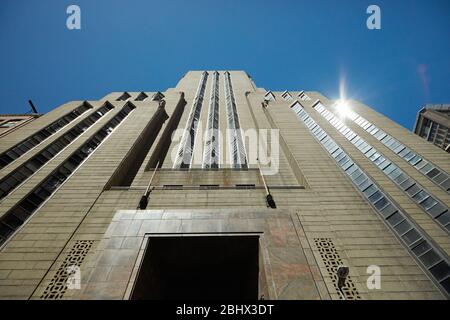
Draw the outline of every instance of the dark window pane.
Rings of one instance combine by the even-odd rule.
[[[396,225],[397,224],[404,219],[403,215],[402,215],[398,212],[396,212],[387,219],[388,223],[392,226]]]
[[[413,248],[412,249],[413,253],[417,256],[418,256],[429,250],[431,248],[429,244],[425,240],[421,242]]]
[[[397,209],[391,204],[388,205],[388,206],[380,210],[380,212],[383,216],[383,217],[387,218],[388,217],[397,211]]]
[[[450,268],[447,262],[443,261],[438,264],[430,269],[430,272],[435,276],[438,281],[442,280],[449,276],[450,276]]]
[[[404,220],[404,221],[395,226],[394,228],[397,232],[399,235],[403,234],[407,231],[411,229],[411,224],[406,220]]]
[[[437,217],[436,220],[440,222],[441,224],[445,226],[446,225],[450,222],[450,212],[448,211],[446,211],[446,212]]]
[[[435,249],[432,249],[430,250],[419,257],[419,258],[422,262],[427,268],[435,264],[442,259],[434,250]]]

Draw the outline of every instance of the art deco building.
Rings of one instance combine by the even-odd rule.
[[[450,153],[450,104],[441,104],[439,105],[427,105],[419,111],[414,130],[415,133],[423,138]]]
[[[272,91],[257,87],[244,71],[188,71],[175,87],[159,92],[113,92],[97,101],[73,101],[61,106],[0,139],[0,297],[4,299],[409,299],[448,299],[450,290],[449,254],[450,250],[450,155],[358,101],[335,102],[314,91]],[[341,288],[336,270],[341,266],[348,266],[349,274]]]

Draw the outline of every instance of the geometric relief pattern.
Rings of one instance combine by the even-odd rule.
[[[317,248],[329,275],[331,278],[337,293],[339,293],[338,282],[337,270],[338,266],[342,265],[343,263],[335,246],[331,238],[315,238],[314,241]],[[342,289],[344,295],[346,300],[360,300],[361,298],[350,276],[348,276]],[[339,294],[340,299],[343,299],[341,294]]]
[[[75,266],[80,267],[87,254],[93,245],[94,241],[90,240],[80,240],[76,241],[74,245],[53,277],[49,284],[44,291],[40,298],[43,299],[51,299],[53,300],[62,299],[64,295],[68,288],[67,284],[70,274],[70,269]]]

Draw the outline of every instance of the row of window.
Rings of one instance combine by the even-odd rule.
[[[198,126],[200,118],[206,86],[208,76],[208,72],[204,71],[200,80],[191,110],[187,121],[187,125],[184,132],[177,155],[177,157],[174,163],[174,168],[189,168],[191,161],[193,153],[194,146],[196,133]]]
[[[422,157],[418,154],[407,147],[396,139],[379,128],[354,112],[349,110],[346,114],[349,118],[370,134],[376,138],[387,147],[406,161],[417,170],[419,171],[447,192],[450,193],[450,175]]]
[[[293,100],[293,98],[291,94],[286,90],[281,94],[281,96],[285,101],[289,101]],[[275,95],[270,91],[267,91],[265,95],[264,99],[270,101],[275,101],[276,99]],[[301,91],[298,96],[301,100],[306,101],[308,101],[312,99],[302,91]]]
[[[18,228],[54,193],[61,184],[65,182],[68,178],[80,165],[112,132],[135,107],[128,104],[98,131],[86,142],[81,146],[59,166],[44,180],[40,183],[24,198],[15,206],[5,213],[0,220],[0,245],[2,245],[13,233]]]
[[[408,216],[404,214],[356,164],[337,144],[304,110],[297,101],[291,108],[296,114],[298,118],[302,120],[309,130],[328,152],[338,165],[349,177],[355,186],[372,205],[376,211],[411,251],[414,255],[429,272],[434,279],[439,283],[447,293],[450,293],[450,265],[445,256],[425,235],[414,223]]]
[[[131,95],[127,92],[125,92],[115,100],[120,101],[128,101],[131,97]],[[136,101],[145,101],[148,97],[148,95],[146,93],[142,92],[138,94],[138,96],[133,100]],[[164,96],[161,92],[158,92],[154,94],[152,98],[153,101],[158,101],[165,97]]]
[[[230,152],[232,164],[232,167],[238,169],[244,168],[245,170],[247,167],[247,163],[246,154],[241,131],[239,122],[239,118],[236,105],[232,84],[230,72],[229,74],[228,70],[225,74],[225,92],[227,109],[227,113],[228,127],[231,130],[228,130],[230,145]]]
[[[419,130],[420,130],[417,134],[423,138],[441,148],[447,152],[450,152],[450,132],[449,127],[434,121],[426,117],[419,116],[422,118],[422,124]],[[442,113],[444,115],[450,116],[450,111],[444,112],[440,109],[438,113]]]
[[[219,73],[216,71],[213,76],[213,80],[210,100],[208,113],[207,132],[207,136],[204,147],[203,168],[219,168],[219,140],[217,135],[219,127]]]
[[[5,197],[22,183],[36,172],[66,147],[79,136],[95,123],[109,111],[114,107],[111,104],[107,103],[106,104],[90,115],[75,126],[62,136],[54,141],[41,151],[25,162],[0,180],[0,200]]]
[[[400,187],[405,193],[446,230],[450,232],[450,212],[447,206],[434,197],[415,181],[367,142],[355,133],[330,111],[328,111],[320,102],[313,107],[361,152],[381,170],[386,176]]]
[[[55,133],[78,117],[82,114],[93,107],[85,102],[80,106],[53,122],[49,125],[33,134],[33,135],[11,148],[0,154],[0,169],[1,169],[20,157],[27,152]]]

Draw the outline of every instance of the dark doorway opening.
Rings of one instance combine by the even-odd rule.
[[[163,236],[149,237],[146,248],[130,299],[206,300],[223,299],[258,299],[259,259],[259,235],[233,235],[231,236]]]

